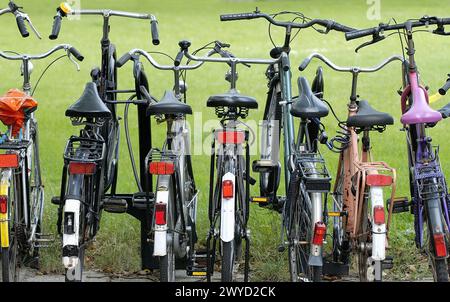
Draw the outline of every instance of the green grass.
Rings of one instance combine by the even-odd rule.
[[[284,10],[300,11],[313,18],[328,18],[358,28],[371,26],[394,17],[399,21],[424,15],[442,15],[450,10],[450,3],[435,0],[425,1],[414,0],[381,1],[381,21],[366,19],[367,1],[311,1],[237,1],[203,0],[129,1],[83,0],[81,8],[105,8],[154,13],[159,19],[161,44],[156,47],[151,45],[148,23],[136,20],[112,19],[111,39],[117,44],[119,56],[135,47],[174,54],[178,51],[177,41],[189,38],[193,50],[215,39],[232,44],[231,50],[236,56],[267,58],[272,47],[267,35],[267,23],[261,20],[221,23],[218,16],[223,13],[252,11],[257,5],[261,11],[272,13]],[[64,114],[65,109],[79,97],[85,84],[89,79],[89,70],[100,63],[101,18],[85,16],[79,21],[64,20],[59,40],[55,42],[47,39],[59,0],[46,1],[18,0],[30,15],[34,23],[44,37],[40,42],[34,37],[21,39],[12,16],[0,16],[2,32],[0,49],[34,53],[44,52],[57,43],[71,43],[86,56],[78,74],[70,61],[58,62],[43,79],[35,95],[39,103],[38,117],[40,129],[42,162],[46,193],[45,226],[46,231],[55,233],[56,207],[50,204],[50,198],[59,192],[63,150],[68,137],[76,132]],[[399,121],[400,113],[399,98],[396,92],[401,86],[400,67],[392,65],[379,73],[361,76],[358,91],[362,98],[367,98],[376,109],[390,112],[397,122],[384,133],[372,135],[375,159],[385,161],[398,170],[398,196],[408,195],[405,139]],[[88,253],[89,265],[101,269],[119,271],[139,270],[139,223],[130,216],[104,213],[100,232],[97,241]],[[312,51],[321,52],[339,65],[352,65],[371,66],[392,54],[399,54],[401,50],[397,38],[393,37],[355,54],[353,50],[360,42],[346,42],[342,34],[333,32],[325,36],[310,30],[303,30],[292,46],[293,79],[297,78],[299,73],[296,67]],[[252,268],[254,280],[284,280],[288,278],[286,256],[277,252],[279,240],[279,216],[255,206],[251,210],[250,224],[252,232]],[[396,268],[388,274],[390,278],[401,279],[428,276],[426,262],[414,247],[411,215],[404,214],[394,217],[391,238],[392,255],[396,256]],[[450,58],[442,51],[450,47],[450,39],[427,34],[416,34],[417,59],[423,80],[433,94],[445,79]],[[189,101],[194,111],[203,112],[203,120],[214,119],[213,111],[204,107],[209,95],[227,91],[227,84],[223,79],[226,68],[223,64],[210,64],[188,75]],[[250,113],[249,120],[261,119],[267,87],[264,75],[265,66],[254,66],[250,69],[240,67],[238,87],[242,93],[256,97],[261,103],[260,109]],[[349,75],[338,74],[325,68],[325,96],[333,105],[341,120],[345,117],[351,82]],[[206,237],[209,158],[205,155],[193,157],[197,183],[201,191],[199,202],[199,232],[202,240]],[[151,92],[158,98],[173,85],[172,74],[155,70],[146,64]],[[119,178],[119,190],[123,192],[136,192],[124,139],[122,140]],[[21,83],[18,63],[0,60],[0,89],[4,91]],[[448,177],[450,169],[450,145],[446,143],[446,123],[430,130],[435,143],[440,143],[442,166]],[[43,271],[61,270],[59,241],[43,253]],[[132,88],[131,66],[126,66],[119,74],[121,88]],[[130,125],[133,144],[137,146],[137,130],[135,109],[131,108]],[[336,170],[337,156],[323,149],[330,172]],[[337,130],[335,120],[331,116],[323,121],[330,136]],[[161,144],[164,135],[164,129],[154,124],[155,145]],[[34,82],[50,60],[35,62]],[[303,74],[311,81],[318,63],[313,63]],[[282,30],[273,29],[274,40],[280,44],[283,38]],[[445,99],[432,106],[439,107],[446,103]],[[203,137],[209,135],[205,129]]]

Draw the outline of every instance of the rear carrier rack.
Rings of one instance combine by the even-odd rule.
[[[103,140],[98,140],[86,138],[76,137],[72,136],[69,140],[66,146],[64,154],[64,159],[70,161],[95,162],[99,162],[104,158],[105,152],[105,145]]]
[[[178,154],[171,150],[168,150],[162,151],[156,148],[152,148],[146,157],[146,164],[147,168],[148,166],[151,162],[173,162],[175,165],[178,159]]]
[[[418,185],[418,190],[419,196],[422,201],[425,201],[429,199],[436,198],[436,194],[438,194],[440,199],[447,198],[447,192],[444,177],[437,159],[426,164],[418,163],[415,172],[415,179]],[[426,180],[433,180],[434,178],[437,182],[426,183],[425,184]],[[436,190],[430,188],[435,185]]]
[[[296,154],[297,164],[299,168],[301,173],[301,177],[304,181],[307,192],[329,192],[331,188],[331,178],[329,173],[326,167],[324,159],[320,153],[313,153],[297,152]]]
[[[4,141],[4,142],[0,144],[0,150],[19,150],[28,148],[29,145],[30,147],[31,142],[27,140],[23,140],[11,141],[7,140],[9,141]]]

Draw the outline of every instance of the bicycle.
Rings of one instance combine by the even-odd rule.
[[[101,68],[94,68],[91,72],[92,82],[87,84],[81,98],[66,111],[66,116],[71,117],[73,126],[85,126],[79,136],[72,136],[66,146],[60,196],[54,197],[51,202],[59,206],[57,226],[59,234],[63,236],[63,246],[62,257],[66,272],[66,281],[81,281],[83,268],[85,246],[93,239],[99,229],[102,210],[114,213],[123,213],[127,211],[128,205],[127,200],[120,198],[116,198],[116,188],[118,177],[119,144],[120,132],[119,118],[116,106],[122,102],[116,100],[118,94],[131,92],[118,90],[116,59],[116,46],[109,40],[110,28],[109,21],[112,16],[149,20],[151,24],[152,42],[155,46],[159,44],[159,37],[156,17],[150,14],[140,14],[106,9],[102,10],[74,10],[67,3],[63,3],[58,7],[49,39],[57,39],[61,28],[62,18],[71,15],[95,15],[103,17],[103,35],[101,41],[101,51],[102,57]],[[142,132],[150,133],[149,127],[143,127]],[[82,232],[83,228],[91,230],[87,234]],[[139,121],[145,118],[145,110],[144,115],[140,114]],[[69,227],[72,222],[76,223]]]
[[[116,64],[119,68],[132,59],[134,67],[133,74],[141,74],[142,68],[139,58],[143,57],[156,68],[161,70],[174,71],[174,85],[173,90],[166,90],[163,97],[158,101],[150,95],[145,86],[139,86],[143,97],[149,104],[147,114],[155,117],[158,124],[167,122],[167,135],[164,141],[162,149],[152,148],[146,158],[146,170],[150,175],[157,175],[156,190],[153,191],[147,182],[145,187],[148,208],[147,215],[153,228],[148,238],[154,242],[153,256],[159,257],[160,269],[160,282],[175,282],[175,267],[177,262],[184,263],[188,276],[206,276],[206,270],[198,266],[196,260],[200,258],[196,251],[195,245],[197,241],[196,220],[198,190],[195,183],[191,157],[190,130],[186,121],[186,116],[192,113],[192,109],[187,103],[185,76],[187,71],[199,68],[203,62],[192,65],[180,65],[184,55],[184,50],[190,46],[190,41],[179,41],[180,50],[173,61],[173,65],[162,65],[156,62],[148,52],[140,49],[134,49],[122,56]],[[207,56],[222,52],[226,44],[215,40],[213,49],[209,51]],[[156,198],[153,203],[150,197],[150,192],[155,192]]]
[[[29,33],[24,22],[27,21],[32,30],[39,39],[41,39],[41,37],[39,33],[33,25],[30,18],[29,17],[25,12],[21,11],[22,7],[20,7],[11,0],[10,0],[8,4],[8,7],[4,9],[0,9],[0,15],[7,14],[5,13],[10,13],[14,14],[18,28],[21,34],[24,38],[29,36]]]
[[[10,51],[4,52],[0,51],[0,57],[8,60],[21,61],[21,72],[24,80],[22,90],[12,89],[5,96],[0,98],[1,114],[1,120],[8,128],[7,132],[1,135],[0,142],[0,148],[4,153],[0,155],[1,178],[0,185],[0,221],[2,256],[2,278],[4,282],[18,281],[18,269],[22,263],[34,268],[39,268],[39,247],[46,247],[48,242],[52,241],[48,235],[42,233],[42,218],[44,206],[44,187],[41,173],[39,151],[38,124],[34,114],[38,104],[32,97],[42,77],[48,69],[46,68],[32,91],[30,79],[33,68],[31,61],[43,59],[60,50],[65,50],[67,55],[75,64],[79,70],[78,64],[72,59],[71,54],[82,62],[83,56],[74,48],[66,43],[55,47],[46,53],[38,55],[20,54]],[[50,65],[65,56],[63,56],[53,61]]]
[[[261,141],[261,159],[254,161],[252,165],[253,171],[259,173],[260,196],[252,197],[252,202],[281,213],[282,221],[280,244],[278,250],[283,253],[288,245],[290,275],[291,281],[295,282],[306,279],[317,281],[321,280],[322,262],[323,226],[322,205],[330,186],[330,179],[322,157],[318,151],[316,141],[326,133],[319,117],[325,117],[328,113],[321,100],[313,94],[321,94],[322,77],[320,69],[314,81],[314,93],[311,90],[306,79],[301,77],[298,82],[301,95],[297,101],[293,99],[291,90],[290,43],[299,34],[292,31],[311,27],[321,33],[326,34],[332,30],[346,32],[354,29],[330,20],[311,19],[298,12],[282,12],[272,15],[264,14],[257,9],[252,13],[246,13],[222,15],[221,20],[226,21],[265,18],[269,23],[269,35],[272,42],[270,31],[270,25],[285,28],[284,44],[280,47],[276,46],[270,51],[270,57],[279,59],[276,63],[269,65],[266,73],[269,88],[263,117]],[[279,150],[281,144],[280,137],[283,133],[284,161],[284,174],[285,196],[277,196],[282,171]],[[278,15],[293,14],[295,19],[289,23],[275,20]],[[294,136],[294,116],[301,118],[297,139]],[[325,30],[317,29],[314,25],[325,26]],[[317,186],[310,186],[311,181],[316,182]],[[303,23],[295,22],[299,18]],[[286,243],[284,237],[289,238]],[[317,164],[317,170],[313,171]]]
[[[403,23],[390,25],[382,23],[377,27],[355,31],[346,34],[346,39],[351,40],[371,35],[373,40],[363,43],[363,47],[377,43],[385,39],[384,32],[397,31],[402,45],[405,38],[407,53],[403,52],[404,62],[402,72],[403,88],[401,92],[401,104],[402,114],[401,121],[406,135],[408,154],[409,177],[411,201],[406,197],[390,200],[390,212],[397,213],[410,211],[414,216],[415,240],[416,247],[427,254],[434,280],[440,282],[447,282],[449,278],[449,271],[446,263],[449,249],[448,239],[450,222],[449,215],[449,197],[445,177],[440,166],[439,147],[433,147],[431,136],[426,133],[426,129],[434,126],[444,118],[448,117],[448,106],[436,111],[429,107],[427,89],[420,84],[418,69],[415,58],[415,48],[413,36],[414,28],[433,25],[438,27],[431,33],[439,35],[448,35],[444,26],[450,24],[450,18],[442,18],[425,16],[416,20],[409,20]]]
[[[383,268],[390,268],[392,263],[392,257],[386,257],[386,249],[389,229],[390,211],[386,225],[383,195],[386,187],[391,187],[391,199],[395,197],[396,179],[396,170],[388,166],[385,162],[373,161],[370,136],[370,131],[384,132],[387,126],[394,123],[393,118],[389,114],[377,111],[371,107],[367,100],[360,100],[357,92],[358,76],[362,73],[371,73],[376,72],[395,60],[404,61],[398,56],[392,56],[373,68],[347,67],[337,66],[321,54],[313,53],[303,61],[299,68],[300,72],[304,70],[313,58],[319,59],[332,69],[339,72],[348,72],[352,74],[352,84],[350,100],[348,107],[348,117],[346,121],[342,121],[335,115],[341,130],[338,135],[327,142],[329,149],[340,154],[336,178],[333,193],[333,211],[328,211],[327,200],[325,204],[325,217],[333,217],[332,250],[332,263],[340,263],[348,266],[350,253],[355,253],[358,260],[358,274],[361,281],[382,281]],[[362,133],[360,152],[359,150],[358,135]]]

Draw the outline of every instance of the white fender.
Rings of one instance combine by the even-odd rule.
[[[372,254],[371,258],[374,260],[380,260],[380,261],[385,259],[386,239],[386,227],[385,223],[380,225],[378,225],[373,222],[372,225]],[[370,194],[372,210],[372,217],[374,217],[374,207],[379,206],[384,207],[383,192],[382,187],[372,186],[370,189]]]
[[[222,194],[221,199],[221,217],[220,236],[221,240],[225,242],[229,242],[234,239],[235,227],[235,197],[236,193],[235,191],[232,198],[224,198]],[[229,172],[222,177],[222,182],[230,179],[233,183],[233,187],[235,190],[235,175]]]
[[[165,256],[167,253],[167,224],[163,225],[157,225],[155,222],[154,246],[153,256]],[[167,205],[168,205],[169,191],[165,190],[166,191],[157,191],[156,198],[156,202],[159,204],[165,204],[166,206],[166,212],[168,208]]]
[[[65,218],[65,213],[73,213],[74,220],[73,222],[74,230],[74,234],[69,234],[63,233],[63,247],[69,245],[78,246],[79,242],[79,226],[80,206],[81,204],[79,200],[73,199],[66,199],[63,213]],[[79,259],[75,256],[70,257],[66,256],[63,259],[63,264],[67,269],[71,269],[77,266]],[[66,223],[64,220],[64,225]]]

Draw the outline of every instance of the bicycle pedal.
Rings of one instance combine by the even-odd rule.
[[[133,208],[145,210],[147,207],[147,193],[145,192],[136,192],[138,193],[134,193],[132,199]],[[151,207],[154,201],[154,193],[150,192],[148,196],[150,203],[150,207]]]
[[[346,212],[332,211],[328,211],[326,216],[331,217],[341,217],[346,215]]]
[[[408,212],[410,209],[411,201],[410,203],[407,197],[395,197],[392,204],[393,205],[392,212],[393,213],[397,214],[398,213]],[[388,208],[388,212],[391,205],[391,199],[388,199],[387,202]]]
[[[392,269],[394,265],[394,260],[392,256],[386,256],[384,260],[382,262],[382,269]]]
[[[59,205],[61,204],[60,197],[61,196],[55,196],[51,198],[51,203],[55,205]]]
[[[193,266],[195,267],[187,268],[186,270],[187,276],[200,277],[207,276],[207,267],[205,266]]]
[[[253,196],[255,197],[251,197],[250,201],[253,203],[257,203],[266,205],[270,202],[270,198],[268,197],[257,197]]]
[[[270,172],[272,171],[279,166],[278,162],[277,162],[270,160],[254,160],[252,164],[252,168],[253,172],[262,173],[266,172]]]
[[[128,206],[126,200],[122,199],[117,199],[109,198],[103,200],[103,208],[106,212],[113,213],[125,213],[127,210]]]
[[[38,239],[52,238],[50,239],[54,240],[53,237],[54,239],[54,234],[50,233],[46,234],[40,233],[36,233],[36,236],[40,238]]]

